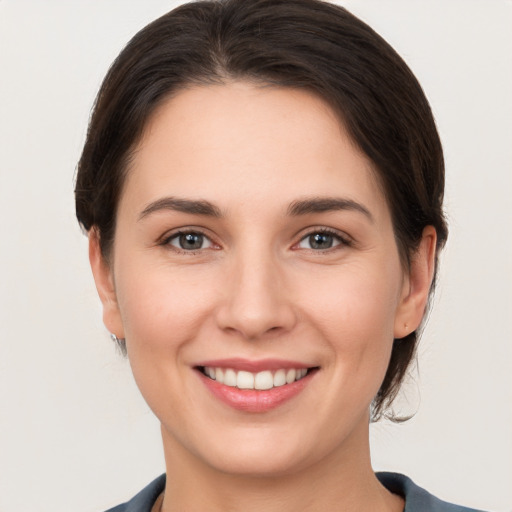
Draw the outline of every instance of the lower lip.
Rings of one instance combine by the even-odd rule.
[[[316,372],[312,371],[298,381],[266,390],[243,390],[236,387],[227,386],[206,376],[201,371],[199,373],[204,383],[214,396],[229,406],[237,410],[253,413],[262,413],[276,408],[298,395],[309,383],[311,379]]]

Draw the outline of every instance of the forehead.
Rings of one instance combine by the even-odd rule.
[[[269,205],[274,201],[291,201],[301,196],[340,194],[375,204],[375,208],[380,207],[383,200],[371,162],[355,145],[336,114],[321,98],[307,91],[239,82],[222,85],[195,87],[182,90],[159,107],[150,119],[131,162],[124,194],[139,201],[150,200],[165,194],[205,198],[216,202],[247,203],[259,200]]]

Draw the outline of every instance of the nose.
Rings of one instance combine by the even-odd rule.
[[[297,320],[297,316],[289,293],[284,285],[286,281],[283,270],[277,261],[269,255],[265,255],[252,254],[236,258],[225,277],[227,282],[222,295],[222,300],[217,311],[217,324],[222,330],[238,334],[248,340],[254,340],[266,338],[288,332],[293,328]]]

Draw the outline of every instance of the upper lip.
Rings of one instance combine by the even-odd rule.
[[[233,369],[239,371],[246,371],[254,373],[266,370],[291,369],[311,368],[315,366],[296,361],[270,358],[257,360],[251,360],[243,358],[229,358],[225,359],[221,359],[202,361],[194,366],[199,367],[204,367],[227,368]]]

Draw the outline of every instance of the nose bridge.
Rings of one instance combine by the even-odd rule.
[[[246,338],[251,339],[260,337],[271,331],[287,331],[293,326],[295,319],[292,305],[283,286],[283,271],[279,259],[272,250],[268,241],[259,243],[253,239],[250,243],[242,244],[233,252],[229,269],[227,294],[219,312],[219,323],[222,328],[238,332]]]

